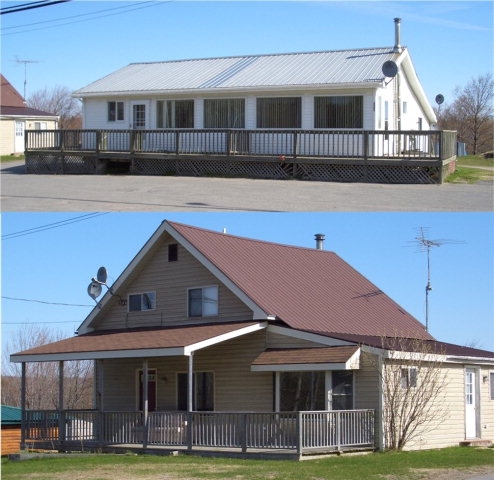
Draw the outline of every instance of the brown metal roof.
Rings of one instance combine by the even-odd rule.
[[[259,355],[252,363],[252,365],[277,365],[304,364],[314,364],[343,363],[347,362],[350,358],[359,348],[358,346],[336,346],[334,347],[312,348],[290,349],[268,349]]]
[[[0,76],[0,104],[3,108],[5,106],[16,107],[25,107],[24,99],[19,93],[1,73]]]
[[[428,339],[434,339],[426,331],[424,325],[407,312],[381,290],[333,252],[278,244],[224,234],[172,222],[167,223],[187,240],[267,313],[275,316],[293,328],[328,335],[347,334],[361,336],[394,336]]]
[[[13,354],[11,358],[15,362],[23,359],[15,357],[39,357],[59,355],[60,357],[67,356],[73,359],[77,356],[86,358],[84,354],[91,354],[90,358],[112,358],[118,351],[121,357],[123,352],[148,351],[152,350],[154,356],[160,356],[158,350],[162,350],[163,355],[167,355],[166,350],[175,350],[177,355],[182,354],[179,350],[223,335],[227,335],[250,326],[258,325],[259,322],[237,323],[227,323],[193,326],[144,329],[136,329],[100,331],[73,337]],[[28,361],[36,361],[32,358]]]

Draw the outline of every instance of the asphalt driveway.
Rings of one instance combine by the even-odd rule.
[[[45,175],[25,174],[23,161],[1,163],[1,210],[5,212],[40,211],[275,211],[425,211],[436,212],[459,211],[494,211],[494,183],[427,185],[397,185],[318,182],[290,180],[267,180],[236,178],[225,178],[110,175]]]

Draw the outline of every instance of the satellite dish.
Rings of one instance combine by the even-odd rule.
[[[396,63],[392,60],[387,60],[382,66],[382,73],[387,77],[392,78],[396,76],[398,72],[398,67]]]
[[[97,276],[97,281],[102,284],[106,284],[107,280],[107,272],[105,267],[101,267],[98,269]]]
[[[100,284],[96,282],[92,281],[89,285],[87,289],[88,295],[96,301],[96,298],[100,296],[102,291],[102,289],[101,284]]]
[[[442,94],[438,94],[437,96],[436,94],[435,100],[438,105],[441,105],[444,101],[445,100],[443,95]]]

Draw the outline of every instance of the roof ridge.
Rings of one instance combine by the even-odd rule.
[[[173,63],[190,62],[208,60],[240,59],[245,58],[255,58],[281,56],[307,55],[331,53],[352,52],[359,51],[382,50],[388,50],[392,54],[394,47],[363,47],[361,48],[331,49],[327,50],[320,50],[293,52],[268,53],[252,54],[244,54],[220,56],[187,58],[170,60],[163,60],[143,62],[132,62],[127,65],[147,65],[158,64]],[[404,51],[407,47],[402,47]]]
[[[273,241],[258,239],[250,237],[238,235],[233,234],[225,232],[219,232],[215,230],[194,226],[178,222],[171,221],[165,220],[165,222],[174,228],[176,224],[177,225],[184,228],[202,231],[207,233],[216,234],[219,236],[227,236],[231,238],[265,245],[271,245],[279,247],[294,248],[292,249],[329,253],[338,256],[337,252],[330,250],[321,250],[314,247],[306,247],[298,245],[295,245]]]

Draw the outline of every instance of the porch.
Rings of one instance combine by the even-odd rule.
[[[243,176],[253,178],[290,179],[349,182],[392,183],[442,183],[447,173],[454,171],[456,156],[456,131],[405,131],[315,130],[177,129],[157,130],[37,130],[26,131],[25,141],[26,173],[78,174],[109,173],[121,172],[139,175]]]
[[[144,412],[101,412],[94,410],[25,411],[23,416],[21,449],[52,449],[62,451],[116,451],[120,450],[169,454],[176,451],[185,453],[202,455],[280,457],[298,458],[309,455],[350,451],[375,449],[375,415],[373,410],[347,410],[308,412],[275,412],[265,413],[241,412],[151,412],[146,416]]]

